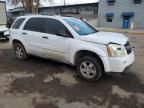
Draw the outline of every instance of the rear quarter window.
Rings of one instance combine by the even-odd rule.
[[[22,24],[25,19],[26,18],[19,18],[21,19],[17,19],[12,26],[13,29],[19,29],[20,25]]]

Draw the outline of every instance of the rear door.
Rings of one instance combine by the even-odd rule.
[[[43,45],[42,38],[43,34],[42,32],[43,22],[42,18],[32,18],[28,20],[25,25],[23,29],[22,35],[25,40],[25,41],[27,44],[29,51],[29,53],[36,55],[42,56],[44,55],[42,51],[43,47],[42,43]]]

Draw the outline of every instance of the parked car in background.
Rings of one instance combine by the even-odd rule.
[[[129,66],[133,63],[135,59],[133,50],[130,45],[127,37],[119,33],[105,32],[98,31],[82,20],[70,17],[53,16],[39,15],[32,15],[28,16],[22,16],[17,18],[12,25],[10,29],[10,42],[15,52],[17,59],[24,60],[28,58],[28,55],[33,55],[45,58],[47,58],[62,62],[76,66],[77,71],[80,77],[89,81],[95,81],[101,78],[104,73],[111,73],[109,72],[121,73]]]
[[[4,25],[2,26],[1,24],[0,29],[0,40],[1,38],[8,39],[9,39],[9,29]]]

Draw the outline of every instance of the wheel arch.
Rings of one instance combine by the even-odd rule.
[[[26,52],[28,53],[26,46],[27,45],[24,45],[21,41],[17,39],[13,39],[12,41],[12,45],[14,49],[14,44],[18,43],[22,45],[25,49]]]
[[[78,51],[77,51],[74,57],[74,65],[76,65],[79,58],[81,58],[85,56],[92,56],[97,58],[95,59],[98,59],[101,64],[103,68],[103,70],[105,70],[103,61],[100,56],[96,53],[92,51],[86,50],[80,50]]]
[[[13,47],[15,45],[13,44],[19,43],[23,45],[24,46],[20,40],[14,39],[12,42]]]

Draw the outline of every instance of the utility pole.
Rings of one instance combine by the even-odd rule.
[[[64,0],[64,7],[66,5],[66,1]]]

